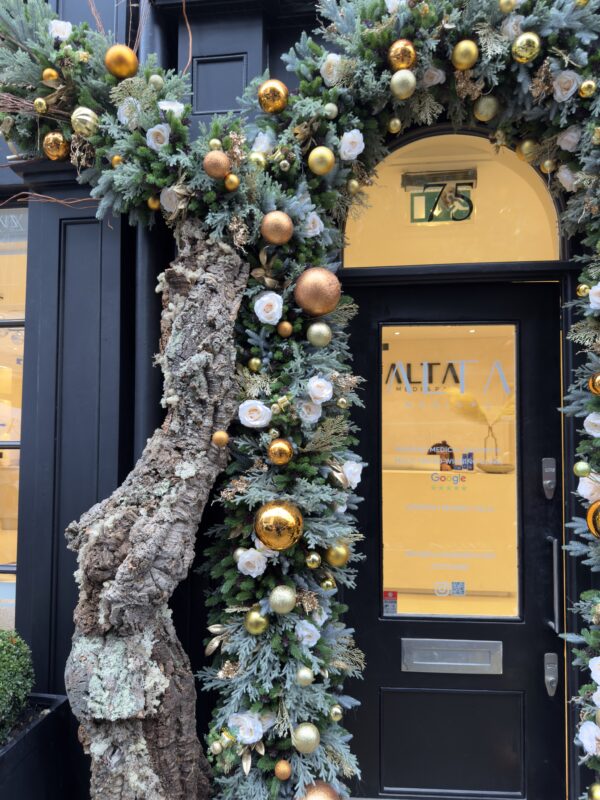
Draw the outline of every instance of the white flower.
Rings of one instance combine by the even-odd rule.
[[[433,66],[429,66],[424,71],[421,77],[420,84],[422,88],[429,88],[435,85],[444,83],[446,79],[446,74],[443,70]]]
[[[54,39],[58,39],[62,41],[68,39],[72,32],[72,22],[56,19],[49,22],[48,29],[49,29],[49,33]]]
[[[318,214],[314,210],[307,215],[304,228],[304,235],[308,238],[312,238],[320,235],[323,231],[325,226]]]
[[[266,132],[260,131],[255,138],[252,147],[252,151],[262,153],[266,155],[270,154],[273,150],[275,142],[275,137],[272,131],[270,129]]]
[[[329,53],[322,64],[320,70],[321,75],[326,86],[331,87],[337,84],[341,78],[342,70],[342,58],[339,54]]]
[[[590,671],[592,680],[596,683],[600,685],[600,657],[593,657],[588,663],[588,667]]]
[[[388,13],[392,14],[398,11],[401,7],[404,8],[406,4],[404,0],[385,0],[386,10],[387,8]]]
[[[305,620],[301,620],[296,623],[295,628],[296,637],[301,644],[309,648],[314,647],[320,638],[320,633],[318,628],[311,623]]]
[[[585,418],[583,422],[583,426],[586,432],[592,437],[596,438],[600,437],[600,412],[592,412]]]
[[[574,70],[565,70],[558,73],[554,79],[553,83],[554,91],[554,99],[558,102],[564,102],[570,98],[577,90],[581,81],[580,77]]]
[[[303,400],[298,407],[298,415],[303,422],[309,424],[313,424],[317,422],[321,416],[322,410],[321,405],[309,400]]]
[[[365,147],[363,135],[360,130],[354,129],[344,133],[341,140],[339,150],[340,157],[342,160],[349,161],[355,160],[363,151]]]
[[[339,515],[344,514],[347,510],[347,505],[346,503],[342,504],[337,503],[334,507],[334,513],[338,514]]]
[[[253,428],[263,428],[268,426],[271,420],[272,414],[271,410],[264,404],[257,400],[246,400],[240,404],[238,411],[238,415],[241,423],[246,427]]]
[[[580,496],[589,502],[593,502],[600,499],[600,476],[596,473],[591,473],[590,477],[582,477],[578,483],[577,492]]]
[[[256,578],[263,574],[267,566],[267,557],[262,553],[255,549],[251,548],[246,550],[240,554],[237,563],[238,571],[245,575]]]
[[[261,553],[267,558],[278,558],[280,554],[278,551],[273,550],[269,548],[265,545],[253,534],[253,541],[255,549]]]
[[[149,129],[146,134],[146,141],[149,148],[157,152],[163,147],[168,144],[171,130],[170,125],[166,123],[161,123]]]
[[[512,14],[505,18],[500,28],[501,35],[507,39],[512,41],[523,32],[522,29],[522,24],[524,19],[524,15]]]
[[[282,296],[272,291],[268,291],[261,294],[254,303],[254,311],[260,322],[264,324],[276,325],[280,320],[282,315],[283,303]]]
[[[355,489],[360,482],[363,467],[363,463],[352,461],[347,461],[342,464],[342,472],[347,481],[350,488]]]
[[[592,700],[595,706],[599,708],[600,708],[600,689],[597,689],[592,696]]]
[[[164,100],[158,101],[158,106],[160,110],[166,113],[169,112],[173,114],[176,118],[180,119],[184,112],[185,108],[184,104],[178,101]]]
[[[588,299],[590,306],[593,310],[600,310],[600,283],[593,286],[590,290],[588,295]]]
[[[160,205],[167,214],[175,214],[179,207],[179,202],[180,198],[178,192],[172,187],[164,187],[160,193]]]
[[[577,735],[581,744],[588,755],[596,755],[598,751],[598,747],[600,736],[600,728],[593,722],[588,720],[583,722],[580,727]]]
[[[557,136],[557,145],[563,150],[569,152],[575,152],[580,141],[582,133],[580,126],[575,125],[571,125]]]
[[[321,606],[312,613],[312,618],[318,627],[322,628],[329,617],[329,615],[325,609]]]
[[[333,393],[333,387],[332,383],[324,378],[313,376],[307,383],[307,389],[310,397],[313,402],[319,404],[331,400]]]
[[[559,168],[556,174],[557,178],[565,190],[571,192],[575,191],[576,176],[566,164],[562,164]]]
[[[128,127],[133,131],[138,125],[139,116],[141,112],[141,106],[140,101],[132,97],[128,97],[117,107],[117,118],[121,124]]]
[[[264,732],[260,717],[257,713],[253,712],[231,714],[228,720],[228,726],[231,730],[240,744],[248,745],[257,743],[261,740]]]

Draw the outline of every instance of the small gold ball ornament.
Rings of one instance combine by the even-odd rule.
[[[593,131],[592,136],[592,144],[596,145],[600,145],[600,126],[596,126]]]
[[[335,580],[332,575],[328,575],[320,581],[320,586],[323,591],[331,591],[337,588],[337,585]]]
[[[257,357],[253,357],[249,359],[247,366],[250,371],[256,373],[260,370],[262,363],[261,359]]]
[[[341,397],[336,401],[336,405],[341,409],[346,409],[348,406],[348,402],[346,398],[345,397]]]
[[[77,60],[81,63],[88,63],[90,58],[90,53],[84,49],[76,51],[76,56]]]
[[[283,782],[289,780],[292,774],[292,768],[290,762],[284,759],[281,759],[276,762],[274,769],[274,773],[277,779]]]
[[[576,289],[576,293],[579,298],[584,298],[588,296],[591,290],[591,288],[588,284],[584,283],[579,283]]]
[[[600,538],[600,501],[594,501],[587,510],[586,519],[589,531],[596,538]]]
[[[396,117],[391,117],[387,124],[387,129],[390,134],[395,135],[399,134],[402,129],[402,124],[400,119]]]
[[[254,526],[256,534],[261,542],[267,547],[279,551],[285,550],[291,547],[301,539],[303,532],[303,518],[298,508],[292,503],[285,501],[272,501],[260,507],[255,516]]]
[[[256,636],[263,634],[268,629],[269,625],[268,618],[260,613],[258,606],[255,606],[246,613],[244,620],[244,627],[249,634]]]
[[[267,165],[267,161],[265,156],[262,152],[252,151],[248,157],[248,162],[256,169],[260,170],[264,170]]]
[[[209,140],[209,148],[211,151],[222,150],[223,148],[221,140],[217,138],[213,138]]]
[[[227,446],[229,442],[229,434],[224,430],[216,430],[212,435],[211,440],[214,445],[220,448],[223,448]]]
[[[260,230],[262,236],[269,244],[278,245],[283,245],[290,241],[294,232],[294,226],[292,220],[285,212],[279,211],[272,211],[265,214],[261,223]]]
[[[159,211],[161,206],[160,202],[160,198],[157,196],[152,196],[147,199],[147,207],[152,211]]]
[[[278,113],[282,111],[287,107],[289,96],[289,91],[286,85],[282,81],[275,79],[270,79],[261,84],[258,90],[258,99],[262,110],[267,113]]]
[[[589,378],[588,383],[588,387],[591,393],[595,395],[600,395],[600,373],[595,373]]]
[[[338,116],[339,110],[337,105],[332,102],[328,102],[330,103],[325,104],[323,111],[324,115],[327,119],[333,120]]]
[[[334,722],[340,722],[343,717],[343,709],[339,704],[335,704],[335,705],[331,707],[329,714],[330,719]]]
[[[524,161],[527,163],[532,163],[535,159],[538,147],[537,141],[530,139],[525,139],[518,144],[515,150],[516,154],[520,160]]]
[[[397,99],[404,100],[410,98],[414,93],[416,89],[416,78],[414,73],[407,69],[402,69],[395,72],[392,76],[390,83],[390,88],[392,93]]]
[[[242,555],[247,552],[247,548],[241,547],[237,547],[232,556],[234,561],[237,565]]]
[[[336,275],[328,269],[321,267],[311,267],[303,272],[298,279],[294,291],[295,301],[302,310],[310,316],[320,316],[330,313],[337,307],[341,294],[341,284]]]
[[[588,462],[584,461],[577,461],[573,467],[573,471],[576,477],[580,478],[589,476],[591,472],[591,466]]]
[[[392,43],[388,50],[388,63],[392,71],[405,69],[409,69],[414,66],[417,60],[417,54],[413,44],[409,39],[399,39]]]
[[[588,789],[588,800],[600,800],[600,783],[595,783],[590,785]]]
[[[205,155],[203,162],[203,167],[208,176],[214,179],[224,179],[231,171],[231,162],[227,154],[219,150],[211,150]]]
[[[283,173],[288,172],[291,166],[290,162],[286,159],[285,159],[279,162],[279,168]]]
[[[134,51],[124,44],[115,44],[108,49],[105,55],[105,65],[108,72],[119,79],[131,78],[138,72],[138,59]]]
[[[332,150],[325,146],[319,146],[310,151],[308,158],[308,168],[316,175],[322,176],[328,174],[335,167],[335,156]]]
[[[307,339],[312,346],[320,348],[324,347],[330,344],[333,334],[329,325],[323,322],[314,322],[307,328]]]
[[[346,566],[350,558],[351,552],[349,546],[343,542],[338,542],[327,549],[325,553],[325,561],[331,566],[340,568]]]
[[[347,189],[350,196],[355,196],[359,192],[361,187],[360,183],[356,178],[350,178],[347,183]]]
[[[340,796],[331,785],[321,780],[320,779],[306,788],[305,794],[301,800],[340,800]]]
[[[306,754],[310,754],[316,750],[320,743],[320,733],[317,727],[311,723],[306,722],[298,724],[292,733],[292,744],[299,753]]]
[[[500,107],[498,99],[493,94],[479,97],[473,107],[473,113],[476,119],[481,122],[489,122],[498,114]]]
[[[533,32],[525,32],[517,36],[512,45],[512,55],[514,60],[519,63],[523,64],[532,62],[540,54],[541,48],[541,41],[539,36]]]
[[[59,80],[59,75],[58,71],[54,68],[48,67],[43,70],[42,75],[42,81],[47,82],[55,81]]]
[[[42,147],[47,158],[54,161],[64,160],[68,157],[70,148],[69,144],[61,132],[57,131],[47,133],[44,137]]]
[[[99,120],[97,114],[91,109],[84,106],[80,106],[74,110],[71,116],[71,125],[74,132],[86,138],[92,136],[97,132]]]
[[[298,668],[296,675],[296,684],[302,687],[306,687],[310,685],[314,682],[315,677],[313,672],[308,666],[302,666]]]
[[[473,68],[479,57],[479,49],[477,43],[469,39],[465,39],[460,41],[454,46],[451,58],[452,63],[456,70],[465,71]]]
[[[210,746],[211,753],[214,755],[220,755],[223,751],[223,746],[220,741],[214,741]]]
[[[544,174],[550,174],[556,171],[558,165],[556,159],[546,159],[540,163],[540,171]]]
[[[156,73],[149,76],[148,81],[149,86],[157,92],[162,90],[164,86],[164,78],[159,74]]]
[[[580,98],[587,99],[593,97],[596,92],[597,86],[596,81],[592,79],[585,79],[580,85],[578,91]]]
[[[229,173],[224,180],[224,184],[225,188],[228,192],[232,192],[236,191],[239,187],[240,183],[240,179],[237,175],[233,173]]]
[[[305,558],[305,563],[308,568],[313,570],[318,569],[321,565],[322,561],[321,556],[318,552],[314,551],[308,551]]]
[[[267,449],[267,454],[270,461],[274,464],[280,466],[288,464],[293,456],[293,446],[289,440],[281,438],[277,438],[270,442]]]
[[[269,596],[269,606],[274,613],[281,615],[287,614],[295,609],[297,597],[296,590],[293,586],[281,585],[275,587],[271,592]]]
[[[46,113],[48,108],[45,98],[37,97],[33,102],[34,109],[36,113],[41,115]]]
[[[123,163],[123,159],[121,155],[116,154],[111,157],[111,164],[112,168],[116,168],[117,167]]]
[[[499,0],[499,9],[503,14],[508,14],[515,10],[517,4],[517,0]]]
[[[289,338],[293,332],[293,328],[292,324],[288,321],[281,321],[277,326],[277,332],[280,337],[285,338]]]

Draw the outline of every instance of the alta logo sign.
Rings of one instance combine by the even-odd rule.
[[[467,390],[469,365],[478,364],[478,360],[456,360],[446,362],[433,362],[425,361],[416,363],[400,361],[392,362],[387,369],[385,381],[388,390],[393,388],[410,393],[421,392],[425,394],[441,394],[447,386],[458,387],[461,394]],[[503,391],[507,396],[511,393],[504,369],[500,361],[494,361],[489,369],[488,376],[483,391],[488,392],[493,382],[499,381]]]

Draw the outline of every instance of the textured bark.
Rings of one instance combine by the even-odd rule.
[[[207,242],[201,229],[188,223],[177,232],[179,256],[158,280],[163,293],[160,364],[164,375],[164,401],[168,409],[165,421],[149,440],[142,456],[122,485],[108,498],[91,509],[67,528],[68,545],[78,554],[79,601],[74,616],[76,626],[65,678],[72,708],[80,723],[80,739],[92,758],[91,797],[116,800],[202,800],[209,796],[209,768],[195,733],[195,685],[188,658],[176,637],[167,603],[175,587],[185,577],[193,559],[196,531],[211,487],[225,464],[226,454],[210,443],[214,430],[227,427],[236,408],[234,325],[249,269],[227,245]]]

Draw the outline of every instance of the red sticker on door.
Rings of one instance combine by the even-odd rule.
[[[397,591],[384,590],[383,595],[383,615],[397,615],[397,597],[398,595]]]

